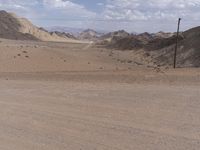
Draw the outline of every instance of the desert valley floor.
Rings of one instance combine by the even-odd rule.
[[[92,43],[73,43],[29,42],[5,40],[1,39],[0,46],[0,145],[0,149],[5,150],[198,150],[200,146],[200,69],[157,69],[144,67],[137,62],[130,62],[132,56],[130,52],[124,52],[122,56],[121,51],[113,51],[103,48],[94,46]]]

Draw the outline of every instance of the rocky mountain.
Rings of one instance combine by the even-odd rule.
[[[183,32],[179,38],[179,44],[177,54],[177,66],[180,67],[200,67],[200,42],[199,44],[200,38],[200,27],[196,27]],[[162,66],[166,65],[172,65],[174,52],[175,42],[175,38],[173,43],[172,41],[170,44],[163,46],[163,48],[155,50],[152,51],[153,56],[158,64]],[[167,39],[171,39],[173,38],[169,38]]]
[[[130,34],[126,32],[123,30],[119,31],[118,31],[107,34],[102,36],[100,41],[108,47],[117,49],[126,50],[139,49],[143,48],[150,49],[157,49],[162,48],[169,45],[174,43],[175,41],[175,34],[173,33],[167,33],[161,32],[153,34],[146,32],[139,34]],[[106,39],[107,42],[105,42]],[[104,41],[102,41],[103,39]]]
[[[76,40],[77,38],[73,35],[69,33],[64,32],[54,31],[55,32],[50,32],[51,35],[53,36],[53,35],[65,38],[73,39]]]
[[[51,27],[45,27],[46,30],[50,32],[55,32],[55,31],[63,33],[64,31],[64,33],[68,33],[76,37],[82,32],[86,29],[80,28],[75,28],[69,27],[57,26],[53,26]]]
[[[169,38],[175,35],[175,33],[166,32],[168,33],[161,31],[159,32],[151,35],[155,36],[153,37],[162,38]]]
[[[114,39],[116,39],[114,38],[119,39],[124,38],[130,35],[129,33],[124,30],[118,30],[120,31],[110,32],[108,33],[103,35],[98,39],[100,40],[110,42]]]
[[[153,34],[145,33],[144,33],[136,35],[130,34],[132,35],[121,36],[117,37],[113,36],[110,41],[106,43],[104,42],[100,43],[106,45],[106,47],[114,49],[123,50],[132,50],[133,52],[142,51],[142,53],[148,54],[149,55],[144,55],[142,59],[145,59],[145,57],[151,58],[152,61],[155,65],[160,66],[172,66],[173,64],[174,52],[176,40],[176,34],[174,33],[168,33],[161,32]],[[191,29],[184,32],[180,33],[179,38],[179,42],[177,58],[177,66],[180,67],[200,67],[200,43],[199,45],[200,37],[200,27],[196,27]]]
[[[103,35],[103,33],[100,33],[96,31],[91,29],[86,29],[88,30],[85,30],[78,35],[78,39],[83,40],[89,40],[94,41],[99,40],[97,39]]]
[[[69,33],[76,37],[79,37],[80,34],[84,32],[93,31],[91,32],[96,32],[97,36],[101,36],[106,33],[108,33],[108,31],[96,29],[95,30],[91,29],[79,28],[72,27],[58,26],[54,26],[50,27],[45,27],[46,30],[50,32],[54,32],[56,31],[60,32]]]
[[[38,38],[32,35],[27,33],[23,33],[21,32],[22,28],[22,24],[21,26],[19,19],[15,16],[12,14],[10,14],[5,11],[0,11],[0,38],[14,39],[29,40],[38,40]]]
[[[7,11],[0,11],[0,38],[14,39],[23,40],[35,40],[48,41],[52,41],[67,42],[65,41],[71,40],[71,38],[66,36],[61,36],[58,34],[52,34],[42,28],[40,28],[32,24],[31,22],[24,18],[20,18],[14,14],[6,12]]]

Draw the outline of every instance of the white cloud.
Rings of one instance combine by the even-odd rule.
[[[43,0],[45,6],[46,4],[48,7],[55,8],[62,8],[60,9],[65,8],[67,9],[68,7],[69,9],[73,8],[80,9],[84,9],[84,7],[82,5],[76,4],[70,1],[56,0]]]
[[[104,3],[97,3],[98,6],[104,6]]]
[[[65,16],[65,14],[69,17],[70,15],[74,17],[77,17],[82,18],[80,17],[88,18],[95,17],[97,13],[87,10],[83,5],[77,4],[69,0],[0,0],[0,9],[4,9],[5,10],[14,12],[24,16],[32,16],[37,17],[35,16],[41,17],[41,9],[39,12],[38,7],[39,7],[43,8],[42,13],[45,17],[45,13],[47,17],[49,14],[50,16],[49,12],[54,12],[58,14],[58,16],[61,15]]]
[[[103,3],[100,1],[96,2],[95,7],[102,8],[97,11],[101,14],[90,10],[83,5],[72,0],[0,0],[0,9],[6,10],[12,12],[14,12],[21,16],[29,18],[33,18],[32,21],[38,25],[44,26],[57,25],[68,26],[68,25],[76,27],[80,25],[85,26],[96,28],[111,29],[123,29],[141,31],[170,30],[175,31],[176,27],[176,22],[178,17],[182,17],[184,22],[183,27],[188,28],[199,24],[200,18],[200,0],[107,0]],[[100,10],[103,12],[99,12]]]
[[[108,0],[107,3],[105,10],[103,13],[103,15],[105,18],[121,20],[143,20],[162,19],[166,19],[170,20],[172,19],[176,19],[179,17],[189,17],[191,20],[193,17],[193,15],[199,13],[200,5],[200,0]]]
[[[35,14],[35,9],[32,8],[39,3],[39,0],[31,1],[33,0],[0,0],[0,9],[5,10],[7,11],[16,13],[25,17],[29,17],[34,15],[32,14]]]
[[[69,15],[69,14],[73,16],[78,16],[79,18],[82,17],[89,18],[97,16],[95,15],[97,14],[93,12],[88,10],[82,5],[71,2],[73,1],[65,0],[43,0],[44,7],[47,9],[53,9],[51,10],[55,9],[59,10]]]

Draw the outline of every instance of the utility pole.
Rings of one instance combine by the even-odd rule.
[[[179,18],[178,21],[177,35],[176,39],[176,43],[174,55],[174,70],[176,68],[176,64],[177,52],[178,46],[179,34],[180,24],[181,18]]]

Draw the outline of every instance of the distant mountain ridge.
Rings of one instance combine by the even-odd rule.
[[[103,34],[107,33],[109,31],[100,30],[94,29],[96,30],[92,29],[78,28],[69,27],[61,26],[53,26],[51,27],[45,27],[46,30],[50,32],[58,31],[61,32],[69,33],[77,37],[83,32],[87,31],[88,30],[92,30],[98,33]]]
[[[102,35],[105,35],[102,33],[100,33],[92,29],[87,29],[83,31],[77,36],[78,39],[83,40],[97,41]]]
[[[99,38],[99,39],[98,43],[107,45],[108,47],[112,48],[116,48],[124,50],[129,49],[137,49],[141,48],[146,47],[147,44],[148,46],[155,41],[158,41],[159,39],[163,39],[163,40],[171,37],[174,36],[174,33],[164,33],[166,32],[150,33],[146,32],[138,34],[131,34],[127,32],[124,30],[120,30],[118,31],[112,32],[105,34]]]
[[[67,33],[72,34],[72,35],[77,36],[86,29],[78,28],[67,27],[57,26],[53,26],[51,27],[45,27],[46,30],[50,32],[55,32],[55,31]]]
[[[73,39],[76,40],[77,38],[73,35],[69,33],[62,32],[56,31],[52,32],[50,32],[51,35],[55,35],[60,37]]]
[[[114,38],[116,37],[123,38],[129,36],[130,34],[124,30],[120,30],[118,31],[110,32],[101,36],[100,38],[101,40],[110,41]]]

